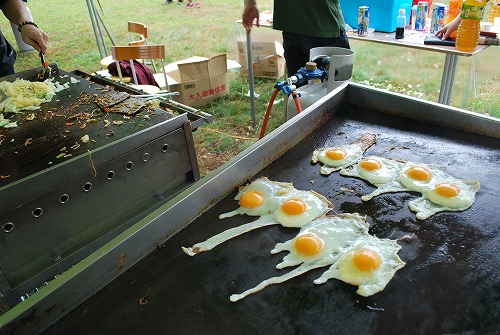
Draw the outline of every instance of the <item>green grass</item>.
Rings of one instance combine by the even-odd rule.
[[[126,44],[130,39],[127,29],[127,20],[138,21],[149,25],[149,43],[167,44],[167,63],[196,55],[208,57],[224,52],[232,59],[237,59],[236,48],[236,37],[245,35],[240,25],[235,23],[241,16],[244,1],[201,0],[201,8],[186,9],[175,4],[161,6],[162,0],[135,1],[131,0],[113,1],[95,1],[96,8],[102,7],[103,19],[113,36],[116,44]],[[260,96],[256,101],[257,125],[252,127],[247,79],[236,72],[229,72],[230,94],[201,109],[215,117],[213,123],[201,127],[194,134],[202,175],[208,173],[254,142],[259,135],[262,122],[276,80],[255,78],[255,90]],[[437,101],[445,56],[442,54],[356,41],[350,41],[355,54],[353,81],[432,101]],[[28,2],[35,22],[50,35],[49,49],[45,58],[51,63],[57,63],[60,68],[66,71],[79,70],[87,72],[98,70],[100,57],[92,27],[86,1],[42,0]],[[500,51],[499,47],[491,47],[474,57],[478,95],[474,98],[472,92],[467,93],[467,76],[471,63],[471,58],[460,57],[451,105],[500,118],[500,66],[495,63]],[[38,55],[33,52],[19,53],[15,68],[18,72],[40,66]],[[267,130],[272,130],[283,122],[283,101],[273,108]],[[0,22],[3,31],[9,41],[17,47],[8,21],[2,16]],[[273,0],[259,0],[260,11],[272,9]],[[271,29],[261,28],[253,33],[261,33]],[[108,41],[108,50],[112,44]]]

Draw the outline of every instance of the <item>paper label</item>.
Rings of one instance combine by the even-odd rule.
[[[483,18],[484,10],[485,10],[485,6],[476,6],[463,4],[460,17],[463,19],[480,20]]]

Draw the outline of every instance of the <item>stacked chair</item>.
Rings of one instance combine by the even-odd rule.
[[[128,30],[131,40],[128,42],[128,46],[112,46],[112,55],[103,58],[100,62],[102,70],[96,72],[96,74],[110,79],[129,84],[134,87],[142,90],[148,93],[154,94],[161,90],[169,91],[167,77],[165,73],[157,73],[156,60],[161,62],[161,69],[164,69],[164,61],[166,54],[166,45],[148,45],[148,30],[147,25],[138,22],[128,21]],[[160,87],[149,85],[142,85],[130,84],[134,78],[133,82],[138,83],[135,69],[134,60],[142,63],[151,66],[154,77]],[[119,61],[130,61],[130,65],[132,70],[132,77],[124,76],[120,70]],[[112,76],[107,68],[112,62],[116,62],[118,72],[118,76]]]

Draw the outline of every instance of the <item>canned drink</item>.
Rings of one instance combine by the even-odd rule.
[[[358,9],[358,24],[357,31],[358,35],[362,36],[366,36],[368,34],[369,22],[370,11],[368,6],[360,6]]]
[[[417,8],[415,24],[415,30],[420,31],[426,30],[428,28],[426,18],[427,20],[428,6],[429,6],[427,2],[421,1],[417,3]]]
[[[431,23],[430,32],[435,33],[441,28],[445,25],[445,21],[447,17],[448,13],[448,9],[449,7],[443,3],[434,3],[432,9],[431,19]]]

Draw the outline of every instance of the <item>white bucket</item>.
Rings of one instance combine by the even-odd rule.
[[[352,77],[354,57],[354,51],[348,49],[336,47],[319,47],[310,49],[310,60],[313,61],[319,57],[330,57],[330,63],[328,71],[328,80],[322,83],[314,83],[303,86],[297,89],[297,91],[300,95],[299,100],[302,110],[304,110],[318,100],[323,97],[328,93],[332,91],[346,81],[350,81]],[[290,95],[287,102],[286,121],[297,114],[297,110],[294,101]]]

